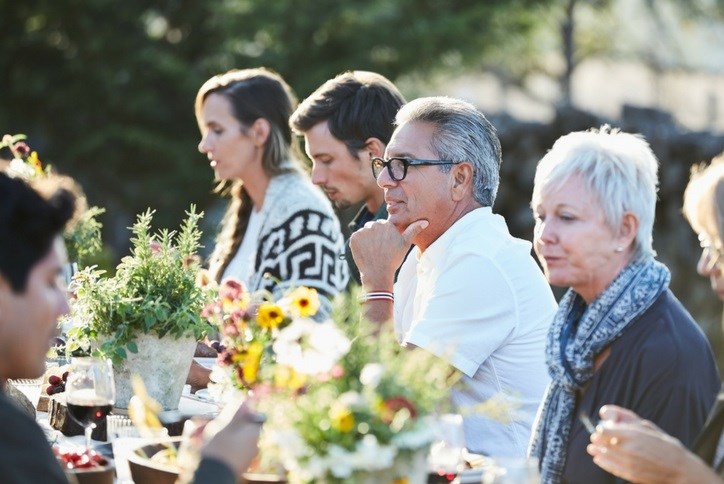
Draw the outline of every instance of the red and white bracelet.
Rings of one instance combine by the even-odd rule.
[[[370,291],[363,295],[359,296],[358,300],[361,302],[364,302],[376,300],[388,300],[394,303],[394,296],[392,292],[386,291]]]

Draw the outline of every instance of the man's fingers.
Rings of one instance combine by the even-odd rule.
[[[404,241],[408,244],[410,244],[412,239],[414,238],[421,232],[428,227],[429,223],[428,221],[423,219],[424,220],[419,220],[412,223],[406,228],[402,234]]]

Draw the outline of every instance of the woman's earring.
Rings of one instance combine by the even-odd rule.
[[[623,252],[624,248],[620,246],[615,249],[615,252],[619,253]]]

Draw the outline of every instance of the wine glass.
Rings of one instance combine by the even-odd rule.
[[[115,401],[115,389],[112,365],[110,360],[86,357],[72,359],[66,384],[66,399],[68,414],[74,420],[84,427],[86,451],[90,453],[91,445],[91,434],[93,430],[110,412]]]
[[[463,429],[463,420],[461,415],[457,414],[444,414],[432,418],[431,422],[434,438],[432,443],[428,462],[433,473],[443,480],[448,482],[453,481],[463,467],[463,451],[465,447],[465,439]]]
[[[537,484],[541,482],[538,466],[538,460],[535,458],[519,457],[495,457],[493,460],[493,465],[484,470],[482,481],[483,484]]]

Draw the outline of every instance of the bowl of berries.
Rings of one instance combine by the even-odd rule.
[[[93,450],[54,448],[56,457],[59,461],[70,483],[76,482],[79,484],[113,484],[115,475],[115,469],[112,460]]]

